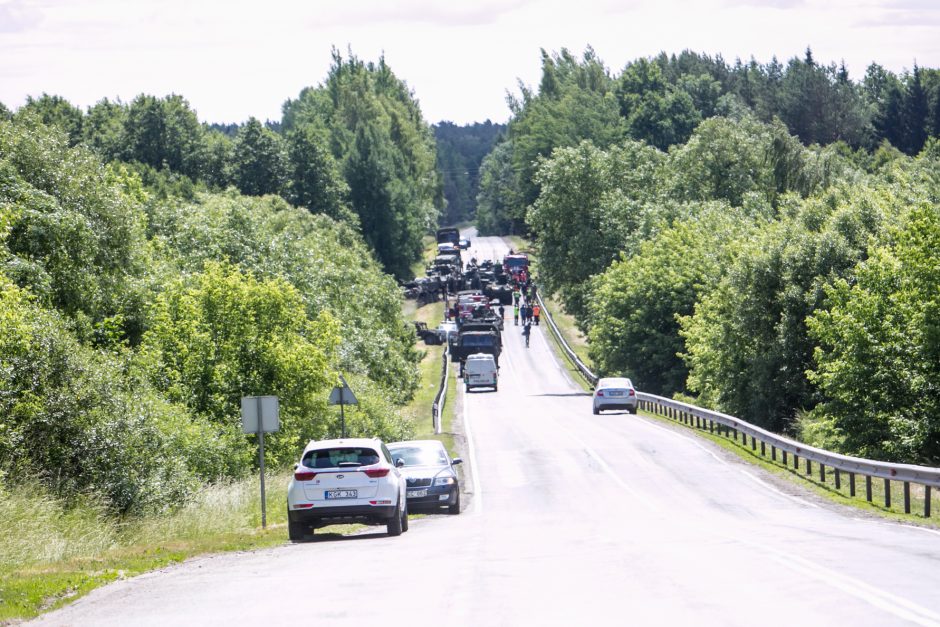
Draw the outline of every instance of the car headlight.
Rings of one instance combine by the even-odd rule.
[[[451,485],[455,483],[456,479],[451,476],[447,476],[443,477],[437,477],[434,481],[434,485]]]

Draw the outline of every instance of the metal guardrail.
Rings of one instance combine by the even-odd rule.
[[[884,462],[842,455],[816,448],[776,434],[729,415],[647,393],[636,392],[641,408],[682,423],[694,428],[733,437],[737,441],[739,432],[746,447],[749,435],[751,448],[755,453],[759,445],[761,455],[766,456],[769,445],[771,461],[777,461],[779,451],[783,465],[789,465],[788,457],[792,456],[793,468],[798,469],[801,457],[804,461],[807,475],[811,475],[814,461],[818,466],[820,480],[825,482],[827,469],[833,470],[836,489],[841,489],[842,472],[848,475],[850,496],[856,496],[856,475],[865,477],[866,500],[872,502],[872,477],[884,480],[885,507],[891,507],[891,481],[903,482],[904,512],[911,513],[910,484],[915,483],[924,486],[924,517],[931,517],[931,488],[940,488],[940,468]],[[542,300],[541,295],[536,295],[542,311],[562,349],[582,374],[593,386],[599,378],[578,358],[556,326]]]
[[[435,434],[441,434],[442,430],[442,424],[441,415],[445,406],[446,398],[447,385],[449,374],[449,343],[445,341],[445,345],[442,357],[442,374],[438,392],[432,405],[432,422]]]

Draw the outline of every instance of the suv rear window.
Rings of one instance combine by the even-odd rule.
[[[374,449],[358,447],[338,447],[307,451],[301,462],[303,466],[310,468],[327,468],[364,466],[376,464],[380,461],[380,456]]]

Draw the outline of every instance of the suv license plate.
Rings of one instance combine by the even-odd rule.
[[[423,497],[427,496],[427,489],[414,489],[412,490],[407,490],[407,496],[412,498]]]
[[[329,490],[325,492],[325,499],[353,499],[357,498],[358,490]]]

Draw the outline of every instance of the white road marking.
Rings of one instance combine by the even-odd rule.
[[[878,588],[858,579],[845,575],[801,557],[786,553],[765,545],[743,541],[742,543],[770,554],[772,558],[786,568],[810,577],[864,601],[899,618],[927,627],[940,627],[940,615],[909,600]]]
[[[670,435],[687,441],[700,449],[709,455],[721,464],[726,466],[740,473],[763,488],[775,494],[791,501],[807,507],[816,508],[820,508],[820,506],[795,496],[783,492],[752,473],[736,465],[732,465],[718,456],[717,454],[706,447],[695,438],[675,431],[662,426],[645,417],[641,417],[645,423]]]
[[[479,477],[479,473],[475,447],[472,433],[468,401],[465,386],[458,386],[461,392],[463,412],[463,418],[465,433],[470,461],[470,470],[473,487],[473,515],[481,515],[483,511],[483,500],[482,489]]]

